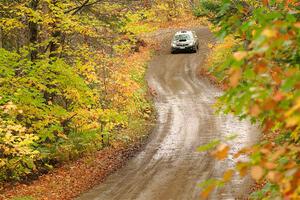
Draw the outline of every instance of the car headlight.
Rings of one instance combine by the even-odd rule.
[[[192,41],[189,43],[189,46],[193,46],[195,43],[196,42]]]
[[[171,43],[172,48],[173,47],[176,47],[176,43],[172,42],[174,43]]]

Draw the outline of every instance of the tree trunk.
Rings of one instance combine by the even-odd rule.
[[[0,48],[3,48],[3,35],[1,27],[0,30]]]
[[[34,22],[29,22],[29,40],[31,45],[33,45],[33,49],[32,49],[30,54],[31,58],[32,61],[36,60],[38,55],[38,51],[36,46],[38,39],[38,24]],[[38,9],[39,0],[32,0],[29,5],[31,9],[36,10]]]
[[[62,35],[61,31],[57,29],[57,27],[55,23],[54,24],[53,22],[52,27],[54,31],[51,35],[52,39],[52,40],[49,45],[50,54],[49,56],[50,58],[59,57],[59,52],[57,52],[60,46],[62,39]],[[52,3],[55,7],[57,3],[57,0],[52,0]]]
[[[58,30],[56,31],[54,31],[51,36],[53,39],[54,40],[50,42],[50,49],[49,47],[50,53],[50,58],[58,57],[59,53],[56,51],[58,50],[60,45],[62,35],[60,30],[59,32]]]

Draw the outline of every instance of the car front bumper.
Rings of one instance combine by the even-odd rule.
[[[172,46],[172,51],[184,51],[195,50],[195,46]]]

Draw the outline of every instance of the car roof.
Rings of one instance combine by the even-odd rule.
[[[186,34],[192,35],[193,33],[193,31],[183,30],[181,31],[179,31],[175,33],[175,35],[179,35]]]

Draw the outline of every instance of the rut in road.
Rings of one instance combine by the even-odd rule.
[[[215,114],[212,106],[221,92],[206,80],[197,78],[196,73],[197,68],[203,63],[209,51],[207,44],[213,40],[213,36],[206,27],[193,29],[197,32],[200,42],[200,48],[197,54],[177,54],[173,55],[169,53],[169,47],[172,35],[176,30],[166,30],[161,32],[163,48],[151,61],[146,77],[150,87],[154,89],[157,93],[155,104],[158,114],[158,122],[149,142],[141,152],[134,158],[130,160],[126,166],[110,176],[100,185],[78,198],[80,200],[190,200],[199,199],[200,189],[196,184],[210,178],[221,176],[225,169],[234,165],[234,160],[230,158],[221,162],[216,162],[206,153],[196,153],[196,148],[216,138],[224,138],[234,133],[238,134],[238,138],[232,142],[232,151],[236,151],[246,145],[254,144],[259,136],[259,130],[246,121],[241,122],[232,116],[219,116]],[[244,198],[249,192],[250,182],[249,178],[240,179],[236,176],[230,185],[216,191],[211,195],[210,199],[223,200]]]

